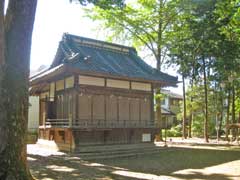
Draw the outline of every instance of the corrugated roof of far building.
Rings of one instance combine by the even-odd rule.
[[[183,99],[183,96],[179,94],[169,91],[171,90],[161,89],[161,93],[166,95],[172,98],[177,99]]]
[[[107,77],[109,75],[119,77],[117,78],[123,77],[127,78],[140,79],[144,81],[149,81],[160,82],[165,84],[169,86],[176,86],[177,81],[177,77],[175,77],[159,71],[153,68],[147,64],[138,56],[136,51],[134,48],[111,43],[68,34],[64,34],[62,40],[59,45],[55,58],[49,70],[63,64],[74,69],[76,69],[82,72],[93,73],[97,73]],[[38,79],[38,76],[35,76],[34,79]]]

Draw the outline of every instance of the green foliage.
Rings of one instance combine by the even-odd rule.
[[[108,36],[109,40],[118,39],[120,38],[128,41],[129,43],[134,44],[135,47],[140,48],[146,47],[147,49],[156,60],[158,63],[157,68],[160,69],[161,64],[165,61],[167,54],[168,45],[170,41],[172,34],[168,32],[172,31],[173,23],[180,17],[181,5],[181,1],[177,0],[170,0],[166,1],[160,0],[132,0],[125,4],[124,8],[113,8],[106,10],[96,7],[86,10],[88,16],[93,20],[97,20],[101,22],[101,28],[109,30]]]
[[[193,136],[202,137],[204,133],[204,118],[203,114],[197,113],[199,114],[195,114],[193,119],[192,128]],[[212,135],[215,133],[215,126],[214,119],[210,119],[209,124],[209,134]]]
[[[124,40],[124,42],[132,44],[139,49],[145,48],[148,49],[152,56],[157,62],[157,68],[160,69],[163,63],[179,67],[178,72],[185,78],[189,78],[190,82],[192,86],[187,93],[187,113],[188,119],[193,114],[193,130],[197,136],[203,133],[204,116],[207,112],[206,123],[209,127],[210,135],[214,130],[214,125],[216,114],[226,111],[222,105],[224,99],[233,93],[233,89],[240,89],[239,69],[240,63],[240,0],[230,0],[224,1],[218,0],[214,1],[204,0],[200,1],[192,0],[188,1],[180,0],[133,0],[128,2],[123,6],[113,6],[103,9],[97,6],[86,10],[87,16],[94,20],[99,21],[102,29],[107,30],[109,40],[118,39]],[[240,92],[237,90],[235,99],[236,111],[240,112]],[[155,100],[163,99],[162,95],[156,95]],[[234,77],[234,81],[228,82],[229,77]],[[226,87],[220,88],[222,83],[226,83]],[[182,112],[177,117],[182,118]],[[203,76],[207,78],[203,82]]]
[[[164,94],[160,93],[158,94],[154,94],[154,96],[155,102],[160,102],[167,96]],[[156,110],[157,107],[162,105],[160,104],[155,103],[155,108],[154,106],[155,110]]]
[[[217,22],[222,25],[220,28],[221,32],[230,40],[235,40],[240,41],[240,1],[238,0],[230,0],[226,1],[218,1],[217,7],[215,12],[218,17]]]
[[[169,130],[167,130],[167,136],[170,137],[181,137],[182,135],[182,126],[180,125],[178,125],[173,127]]]
[[[70,2],[79,2],[80,4],[86,6],[84,5],[90,4],[94,4],[94,5],[99,7],[103,9],[109,9],[115,7],[123,7],[124,5],[124,0],[70,0]]]
[[[193,87],[189,87],[187,93],[187,119],[189,119],[191,115],[191,113],[193,113],[192,118],[192,131],[194,136],[203,136],[204,128],[204,119],[205,113],[204,106],[205,108],[204,95],[204,86],[203,86],[201,81],[197,82]],[[219,114],[221,110],[221,103],[220,98],[222,98],[222,92],[210,87],[210,83],[208,83],[208,104],[209,126],[208,130],[210,135],[214,133],[215,133],[216,114]],[[181,107],[180,111],[182,111],[178,114],[178,118],[182,119],[183,110],[181,105],[180,107]]]

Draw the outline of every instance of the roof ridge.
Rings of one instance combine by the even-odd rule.
[[[63,37],[63,38],[70,39],[76,42],[80,45],[88,46],[93,47],[100,48],[108,50],[118,51],[119,52],[128,53],[133,52],[137,54],[137,52],[135,48],[133,47],[122,45],[115,43],[108,42],[100,40],[98,40],[90,38],[79,36],[66,33],[65,33]]]

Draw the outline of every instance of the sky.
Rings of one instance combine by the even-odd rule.
[[[39,0],[36,13],[32,39],[31,60],[31,70],[36,70],[42,65],[50,65],[55,55],[58,45],[58,44],[62,37],[63,33],[68,33],[76,35],[81,36],[102,40],[106,40],[106,37],[104,36],[104,32],[97,30],[98,22],[94,22],[88,18],[84,17],[84,12],[81,5],[76,3],[69,3],[69,0]],[[172,69],[168,69],[164,71],[172,75],[176,76],[176,71]],[[182,94],[181,85],[177,88],[171,89],[173,91]],[[147,60],[147,63],[154,66],[155,62]]]

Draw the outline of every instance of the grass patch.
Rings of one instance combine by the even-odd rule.
[[[181,180],[186,179],[200,179],[223,180],[240,179],[240,153],[239,149],[229,150],[223,150],[178,148],[173,147],[164,149],[158,154],[143,155],[138,157],[109,159],[103,160],[99,160],[88,162],[72,156],[57,156],[43,157],[35,155],[30,157],[35,160],[29,162],[31,171],[36,178],[41,179],[47,178],[52,179],[66,179],[70,180],[85,179],[117,180],[128,179],[155,179],[164,180],[168,177]],[[120,172],[120,174],[116,174],[116,172]]]
[[[158,154],[148,155],[132,158],[125,158],[109,160],[103,160],[97,161],[111,166],[119,166],[124,168],[128,168],[132,170],[152,173],[160,175],[165,174],[163,175],[168,175],[176,171],[187,169],[200,169],[212,166],[229,162],[236,160],[240,160],[240,151],[222,150],[197,149],[182,148],[169,148],[162,151]]]

